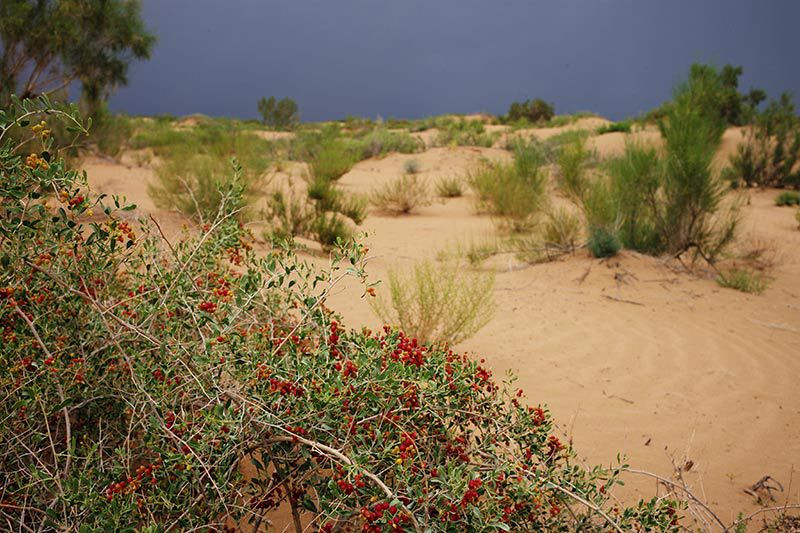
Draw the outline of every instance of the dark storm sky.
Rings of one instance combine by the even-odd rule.
[[[263,95],[290,96],[297,100],[304,120],[340,119],[349,114],[370,117],[417,117],[448,112],[504,112],[511,101],[539,96],[554,103],[559,114],[589,109],[616,120],[647,110],[665,100],[693,61],[744,65],[743,88],[762,87],[772,96],[789,89],[800,100],[800,0],[201,0],[143,0],[144,19],[159,39],[150,61],[132,65],[129,85],[118,90],[111,100],[112,109],[138,114],[203,114],[246,118],[257,117],[256,101]]]

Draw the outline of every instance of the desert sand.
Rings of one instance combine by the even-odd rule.
[[[587,463],[613,464],[620,452],[632,467],[670,477],[675,464],[683,469],[686,482],[727,522],[758,507],[743,489],[769,473],[787,488],[776,503],[800,501],[800,476],[792,480],[793,472],[800,464],[800,236],[792,209],[774,207],[775,191],[748,191],[741,242],[776,250],[772,284],[763,295],[750,295],[719,287],[708,273],[688,273],[670,262],[625,251],[608,260],[593,259],[583,250],[550,264],[522,265],[509,258],[496,263],[495,298],[499,308],[491,323],[457,348],[486,360],[498,380],[509,370],[515,372],[530,404],[548,404],[564,433]],[[497,236],[490,219],[473,214],[470,195],[422,207],[417,214],[392,218],[372,212],[363,225],[372,258],[368,270],[371,279],[385,278],[388,266],[403,265],[456,245]],[[405,160],[418,160],[422,179],[432,184],[442,176],[461,175],[481,158],[509,159],[509,153],[498,148],[432,148],[420,154],[396,154],[360,162],[340,182],[345,189],[362,193],[402,173]],[[185,222],[179,214],[156,209],[146,191],[154,171],[125,156],[121,162],[91,158],[83,164],[95,191],[123,195],[138,204],[137,215],[154,215],[169,235],[176,235]],[[339,286],[328,305],[342,314],[350,327],[382,325],[361,295],[364,288],[352,283]],[[627,473],[623,498],[650,497],[656,493],[658,483],[652,478]],[[612,133],[590,138],[589,145],[602,157],[622,152],[627,135]],[[717,160],[723,162],[741,137],[739,130],[728,130]],[[658,142],[658,130],[647,130],[628,135],[644,142]],[[551,128],[521,133],[544,138],[564,130]],[[284,179],[300,181],[301,169],[289,167]],[[592,118],[584,127],[593,129],[604,120]],[[418,134],[425,140],[433,138],[435,131]]]

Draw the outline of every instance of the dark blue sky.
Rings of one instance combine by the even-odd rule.
[[[787,89],[800,98],[800,0],[279,0],[143,0],[144,18],[159,39],[150,61],[132,65],[129,85],[119,89],[111,99],[112,109],[137,114],[201,114],[256,118],[256,102],[262,95],[290,96],[297,100],[304,120],[340,119],[347,115],[413,118],[449,112],[504,112],[511,101],[539,97],[555,103],[558,114],[590,109],[615,120],[653,108],[667,98],[693,61],[743,65],[742,88],[763,87],[772,97]]]

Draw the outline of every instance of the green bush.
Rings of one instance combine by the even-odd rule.
[[[274,96],[270,96],[268,99],[263,97],[258,101],[258,110],[262,117],[263,123],[269,127],[275,129],[293,129],[299,122],[299,113],[297,104],[293,99],[286,97],[278,101]]]
[[[488,213],[499,227],[516,232],[529,231],[538,224],[540,216],[547,204],[547,178],[541,167],[537,168],[520,166],[514,164],[492,163],[484,163],[479,167],[470,171],[467,177],[468,182],[476,195],[476,207],[478,211]]]
[[[385,322],[399,327],[411,335],[424,341],[435,341],[457,344],[472,336],[488,322],[494,314],[495,306],[493,299],[494,276],[490,274],[469,271],[460,261],[452,257],[438,263],[423,261],[416,263],[410,272],[402,272],[395,269],[389,269],[388,279],[389,301],[382,295],[371,302],[373,310]]]
[[[599,258],[611,257],[617,254],[621,248],[621,244],[615,234],[606,228],[602,227],[593,227],[589,229],[589,237],[587,243],[587,247],[594,257]]]
[[[632,123],[628,119],[623,121],[615,122],[599,127],[596,131],[596,135],[601,135],[614,132],[629,133],[631,132]]]
[[[323,140],[313,154],[308,162],[311,172],[315,178],[322,181],[331,182],[339,180],[343,175],[350,171],[358,160],[356,153],[352,149],[348,147],[344,141],[337,137],[333,137]]]
[[[775,206],[785,206],[800,205],[800,192],[794,191],[784,191],[777,196],[775,200]]]
[[[507,114],[505,120],[509,122],[516,122],[520,120],[526,120],[531,123],[534,124],[551,120],[555,114],[554,106],[539,98],[528,100],[521,102],[513,102],[510,106]]]
[[[660,240],[656,232],[661,201],[659,194],[660,183],[660,162],[656,150],[633,142],[628,142],[622,157],[610,160],[607,167],[610,178],[610,194],[614,207],[614,226],[624,247],[647,253],[660,253]]]
[[[370,202],[380,211],[394,215],[407,214],[422,206],[431,205],[430,192],[426,184],[415,175],[403,175],[372,191],[370,197]]]

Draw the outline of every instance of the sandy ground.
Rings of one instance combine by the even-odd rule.
[[[583,251],[556,262],[524,267],[510,263],[498,270],[494,292],[499,309],[491,323],[458,348],[485,359],[499,379],[509,370],[516,372],[530,404],[548,404],[563,431],[588,463],[612,464],[621,452],[632,467],[670,477],[674,465],[692,465],[683,475],[699,497],[706,499],[726,523],[757,507],[743,489],[769,473],[787,488],[778,501],[800,502],[800,478],[792,480],[793,470],[800,466],[800,237],[792,209],[773,206],[775,191],[750,191],[741,242],[765,244],[778,250],[772,285],[763,295],[750,295],[719,287],[709,276],[686,274],[658,259],[627,252],[608,260],[596,260]],[[489,219],[474,214],[468,197],[436,202],[413,215],[389,218],[372,212],[363,225],[373,259],[368,268],[372,279],[385,278],[388,265],[403,265],[458,244],[497,236]],[[345,189],[362,193],[402,173],[404,160],[417,159],[421,178],[432,185],[443,176],[461,175],[480,158],[509,159],[508,153],[497,148],[433,148],[421,154],[397,154],[360,163],[340,181]],[[146,192],[154,172],[130,160],[123,164],[90,158],[84,166],[96,191],[124,195],[138,203],[140,213],[152,213],[173,236],[180,231],[181,216],[156,209]],[[343,314],[350,327],[381,325],[361,295],[362,288],[345,284],[331,297],[330,306]],[[590,138],[590,145],[602,156],[621,153],[626,135],[612,133]],[[655,480],[629,474],[623,497],[651,497],[657,489]],[[723,160],[734,150],[742,132],[729,129],[717,160]],[[631,135],[646,142],[658,143],[658,131],[648,130]],[[549,137],[551,130],[530,134]]]

